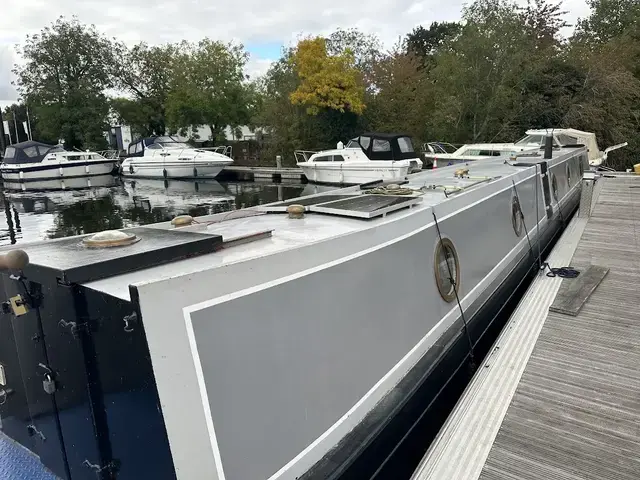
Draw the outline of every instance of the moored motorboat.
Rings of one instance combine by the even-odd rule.
[[[434,167],[451,165],[481,160],[496,156],[511,156],[519,153],[534,152],[538,151],[544,147],[546,135],[552,136],[553,142],[553,148],[573,147],[581,145],[587,146],[589,165],[593,167],[597,167],[606,162],[609,153],[620,148],[627,146],[627,141],[607,148],[603,151],[600,150],[594,133],[567,128],[528,129],[524,137],[513,143],[500,143],[466,144],[453,151],[448,151],[451,144],[440,142],[428,142],[423,146],[425,162]]]
[[[369,478],[392,452],[418,417],[434,414],[426,409],[465,362],[521,281],[538,266],[540,256],[576,208],[588,159],[585,147],[552,149],[550,143],[543,155],[491,158],[460,169],[455,166],[420,172],[393,186],[387,182],[350,187],[251,208],[194,218],[183,216],[163,223],[21,246],[32,260],[22,273],[4,272],[0,275],[12,321],[1,323],[0,356],[12,394],[0,406],[4,432],[35,452],[54,473],[64,477],[66,471],[117,472],[118,479],[263,480]],[[44,335],[47,342],[34,342],[33,335]]]
[[[538,149],[534,147],[517,146],[513,143],[467,144],[463,145],[451,152],[446,150],[450,144],[439,142],[429,142],[423,146],[425,161],[429,167],[434,168],[458,164],[467,162],[487,159],[488,157],[505,156],[509,156],[526,151],[533,151]]]
[[[213,149],[194,148],[174,137],[168,136],[156,136],[141,139],[129,145],[127,155],[120,167],[121,174],[126,177],[135,177],[169,179],[185,179],[214,178],[221,172],[224,167],[233,163],[230,147],[217,147]]]
[[[115,170],[117,160],[110,158],[106,158],[97,152],[85,151],[66,151],[62,145],[50,145],[33,141],[26,141],[8,146],[5,150],[0,172],[4,181],[13,182],[24,182],[103,175],[108,174]]]
[[[366,133],[350,140],[345,148],[340,143],[336,149],[317,152],[299,151],[295,152],[297,164],[303,171],[310,182],[343,185],[355,185],[379,180],[390,181],[403,181],[408,174],[421,170],[423,164],[418,155],[414,150],[410,136],[402,134]]]
[[[24,182],[3,180],[2,185],[5,190],[14,191],[30,192],[45,191],[75,190],[91,188],[111,187],[116,185],[118,181],[118,177],[111,174],[93,176],[65,178]]]

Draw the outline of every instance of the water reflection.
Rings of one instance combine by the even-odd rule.
[[[152,223],[169,220],[178,214],[203,215],[262,204],[330,190],[333,188],[308,184],[267,184],[248,182],[218,182],[213,180],[198,182],[171,180],[121,179],[108,175],[97,177],[22,183],[4,182],[0,195],[1,208],[0,219],[0,245],[21,243]]]

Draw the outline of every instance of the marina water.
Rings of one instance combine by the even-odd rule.
[[[198,182],[175,180],[123,180],[110,175],[103,177],[94,177],[90,179],[92,186],[87,188],[87,179],[67,180],[64,191],[59,183],[42,185],[41,182],[23,183],[25,190],[0,189],[0,245],[16,244],[141,225],[170,220],[176,215],[185,214],[196,216],[233,210],[325,191],[333,188],[307,184],[266,184],[250,182],[220,182],[212,180]]]

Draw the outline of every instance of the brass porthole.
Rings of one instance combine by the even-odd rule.
[[[437,243],[434,258],[434,268],[437,287],[442,298],[447,302],[452,302],[456,297],[456,289],[459,289],[460,281],[460,268],[457,253],[453,244],[450,239],[444,238]]]
[[[554,198],[557,203],[558,201],[558,188],[556,176],[553,174],[551,174],[551,179],[552,193]]]
[[[523,216],[521,208],[518,197],[514,195],[511,202],[511,217],[513,230],[517,237],[521,236],[523,232]]]

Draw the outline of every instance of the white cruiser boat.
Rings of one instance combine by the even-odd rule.
[[[155,136],[141,139],[129,145],[127,157],[122,163],[120,169],[121,174],[126,177],[136,177],[170,179],[183,179],[214,178],[221,172],[224,167],[233,163],[233,159],[229,156],[231,152],[231,147],[217,147],[213,149],[204,149],[194,148],[174,137],[168,136]]]
[[[525,146],[517,146],[513,143],[466,144],[458,148],[454,147],[450,144],[442,142],[429,142],[423,146],[425,162],[433,168],[480,160],[484,160],[488,157],[505,156],[509,156],[527,151],[535,151],[539,147]]]
[[[116,169],[116,160],[106,158],[99,153],[88,151],[67,151],[60,145],[53,146],[33,141],[26,141],[8,146],[5,150],[3,161],[0,167],[0,172],[4,182],[24,182],[94,176],[109,174]]]
[[[554,148],[572,147],[578,145],[585,145],[588,150],[589,165],[593,167],[599,166],[606,161],[608,154],[612,151],[628,145],[626,142],[606,148],[604,151],[600,151],[594,133],[565,128],[548,129],[528,130],[523,138],[513,143],[501,143],[467,144],[460,147],[451,152],[452,145],[444,142],[429,142],[423,146],[425,160],[435,168],[439,166],[446,166],[480,160],[484,160],[488,157],[499,156],[511,156],[521,153],[532,153],[544,148],[545,136],[552,135]]]
[[[297,164],[303,171],[310,182],[327,184],[352,185],[365,183],[378,180],[389,181],[399,181],[404,180],[407,174],[422,170],[423,163],[414,150],[410,136],[398,134],[366,133],[349,141],[345,148],[340,142],[337,149],[317,152],[301,151],[295,151]]]
[[[429,420],[451,377],[468,366],[473,346],[483,342],[503,307],[528,275],[536,273],[546,248],[560,232],[579,202],[582,173],[589,167],[586,147],[550,148],[541,155],[514,159],[490,158],[460,169],[456,166],[421,171],[400,185],[360,185],[245,209],[108,232],[21,245],[30,262],[18,251],[0,257],[0,265],[12,265],[0,274],[0,289],[6,312],[0,326],[0,361],[4,395],[0,407],[3,432],[35,453],[52,472],[63,478],[116,477],[120,480],[249,480],[368,479],[397,450],[418,418]]]
[[[543,148],[545,135],[551,134],[554,139],[554,148],[560,148],[569,146],[582,145],[587,147],[589,163],[590,167],[598,167],[605,163],[610,152],[618,149],[627,146],[629,142],[625,142],[605,148],[605,150],[601,151],[597,142],[595,133],[566,128],[550,129],[528,130],[525,136],[514,144],[517,146],[532,146],[538,148]]]

